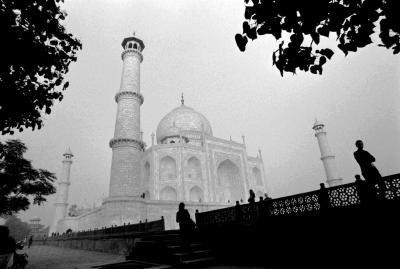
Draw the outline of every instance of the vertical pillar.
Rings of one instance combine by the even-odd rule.
[[[321,160],[323,163],[326,175],[326,181],[329,186],[333,186],[341,184],[342,180],[338,175],[335,161],[335,157],[332,152],[329,146],[325,129],[323,124],[316,120],[312,129],[315,131],[315,135],[318,141],[319,147],[321,154]]]
[[[114,137],[109,144],[112,149],[112,163],[111,167],[109,196],[111,197],[140,195],[140,162],[141,154],[145,146],[142,140],[140,125],[140,107],[143,103],[143,97],[140,92],[140,65],[143,59],[142,52],[145,47],[143,41],[134,36],[123,39],[122,45],[123,49],[122,55],[123,65],[120,88],[115,97],[117,104],[117,113],[115,127]]]
[[[73,155],[69,147],[64,154],[63,153],[64,158],[62,162],[63,164],[60,180],[58,184],[56,200],[55,207],[55,214],[53,223],[49,230],[49,234],[56,232],[64,232],[62,231],[57,231],[57,226],[58,222],[66,217],[68,204],[68,198],[70,182],[70,172],[72,161]]]

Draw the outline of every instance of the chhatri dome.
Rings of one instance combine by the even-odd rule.
[[[177,137],[182,136],[186,141],[193,140],[198,140],[204,131],[204,134],[212,136],[212,129],[210,123],[205,116],[184,104],[183,96],[182,95],[181,105],[170,112],[165,116],[161,120],[158,125],[156,133],[157,141],[158,144],[162,144],[169,140],[166,138]]]

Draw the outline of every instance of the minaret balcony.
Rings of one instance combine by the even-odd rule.
[[[132,49],[128,48],[129,49],[126,49],[122,52],[121,57],[123,61],[126,54],[127,55],[133,55],[139,58],[140,62],[144,61],[143,60],[143,55],[140,51],[136,49]]]
[[[137,98],[139,101],[141,106],[143,104],[144,100],[144,98],[142,94],[136,92],[128,91],[119,91],[115,96],[115,100],[118,104],[119,99],[123,97]]]
[[[322,156],[320,159],[323,161],[329,159],[335,159],[335,156],[333,155],[325,155],[327,156]]]
[[[114,138],[110,140],[109,144],[110,148],[119,147],[131,146],[137,148],[139,151],[140,149],[142,152],[146,145],[145,144],[143,141],[135,140],[137,139],[125,138]]]

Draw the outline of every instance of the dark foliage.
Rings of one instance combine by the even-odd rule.
[[[23,155],[27,149],[25,145],[20,140],[9,140],[4,143],[0,142],[0,215],[4,214],[9,215],[18,211],[28,209],[30,202],[29,198],[33,198],[33,204],[37,204],[39,205],[46,200],[45,196],[55,193],[55,189],[53,183],[56,178],[54,174],[46,170],[40,169],[34,169],[31,164],[31,161],[24,159]]]
[[[400,20],[396,19],[399,8],[397,0],[303,0],[299,1],[279,0],[244,0],[246,5],[243,26],[243,34],[236,34],[235,39],[240,50],[244,52],[248,39],[255,40],[259,35],[272,34],[279,44],[278,49],[272,53],[272,61],[283,77],[284,72],[296,73],[297,69],[315,74],[322,74],[323,66],[335,53],[329,48],[319,48],[320,38],[325,37],[336,36],[338,48],[346,55],[372,43],[371,35],[375,32],[375,24],[379,23],[379,35],[381,44],[377,44],[391,50],[395,54],[400,53]],[[285,32],[289,34],[291,40],[284,40],[283,36]]]
[[[61,101],[63,97],[63,91],[68,87],[69,83],[64,81],[64,76],[68,71],[69,64],[76,59],[76,53],[81,47],[81,43],[60,24],[66,18],[66,13],[60,9],[59,3],[64,0],[0,0],[0,32],[1,36],[0,49],[1,54],[0,69],[0,129],[3,134],[13,134],[15,129],[21,131],[25,128],[41,128],[43,124],[41,117],[43,113],[49,114],[54,101],[57,100]]]
[[[17,242],[18,241],[25,239],[23,238],[28,236],[31,230],[30,226],[28,223],[21,221],[18,217],[14,216],[9,216],[6,220],[4,225],[8,227],[10,232],[10,236],[14,238]]]

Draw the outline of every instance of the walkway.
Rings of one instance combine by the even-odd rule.
[[[121,262],[125,261],[125,257],[121,255],[117,255],[106,253],[73,249],[54,247],[50,246],[34,245],[30,249],[26,248],[22,251],[18,252],[26,252],[28,255],[28,264],[26,269],[88,269],[92,266]],[[258,267],[248,267],[224,265],[217,266],[204,267],[204,269],[262,269]]]
[[[87,269],[92,266],[105,264],[109,263],[125,261],[125,257],[121,255],[117,255],[106,253],[73,249],[61,248],[49,246],[34,245],[30,249],[24,248],[23,252],[28,253],[28,264],[26,268],[27,269]]]

